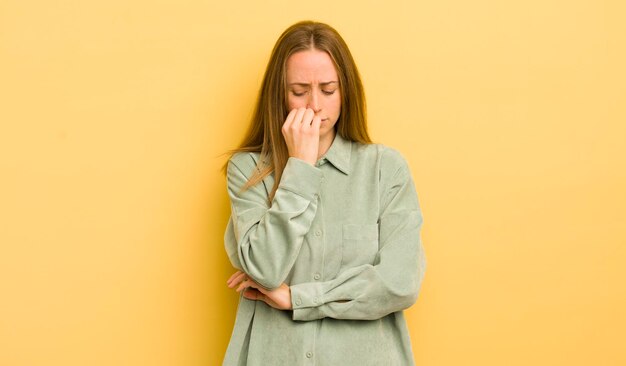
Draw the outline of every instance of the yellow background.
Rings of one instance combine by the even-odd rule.
[[[301,19],[315,19],[334,25],[348,42],[362,74],[368,99],[371,132],[374,140],[399,149],[410,163],[425,218],[423,235],[428,267],[418,303],[406,311],[417,365],[626,365],[626,109],[626,8],[623,1],[484,1],[219,1],[1,1],[0,12],[0,366],[45,365],[220,365],[234,322],[238,294],[224,285],[231,272],[222,240],[229,209],[219,154],[237,145],[246,129],[266,62],[276,38],[289,25]]]

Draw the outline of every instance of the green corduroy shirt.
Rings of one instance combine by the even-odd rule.
[[[289,158],[273,201],[268,205],[268,196],[274,184],[273,174],[244,192],[239,191],[252,175],[260,157],[259,153],[237,153],[229,161],[227,169],[227,189],[231,204],[231,216],[224,235],[226,252],[231,263],[265,288],[274,289],[285,283],[290,286],[293,310],[278,310],[261,301],[247,299],[240,295],[235,324],[222,365],[274,366],[289,365],[345,366],[350,365],[414,365],[413,354],[403,310],[415,303],[423,280],[426,264],[420,233],[423,220],[413,180],[407,163],[399,151],[380,144],[363,144],[350,141],[336,134],[329,150],[314,166],[296,158]]]

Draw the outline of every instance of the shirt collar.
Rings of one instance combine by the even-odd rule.
[[[321,165],[324,159],[328,161],[334,166],[345,174],[348,175],[350,171],[350,161],[352,146],[352,142],[340,136],[336,131],[334,139],[329,149],[326,153],[320,160],[319,164]]]

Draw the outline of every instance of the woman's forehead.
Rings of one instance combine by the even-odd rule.
[[[312,82],[325,83],[337,81],[337,73],[331,58],[326,52],[317,50],[307,50],[292,54],[287,61],[287,75],[288,83],[310,84]]]

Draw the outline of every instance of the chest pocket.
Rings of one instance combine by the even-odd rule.
[[[379,247],[378,241],[379,237],[378,224],[344,224],[342,227],[342,255],[341,270],[365,264],[373,264]]]

